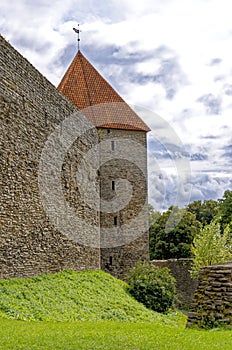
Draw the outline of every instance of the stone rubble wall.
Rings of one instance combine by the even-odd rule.
[[[96,130],[90,130],[84,135],[78,138],[69,150],[62,166],[62,188],[65,200],[73,208],[74,216],[78,215],[80,224],[78,230],[75,224],[72,231],[72,220],[68,220],[74,239],[70,238],[55,227],[47,215],[41,201],[41,195],[38,184],[39,164],[44,146],[48,138],[62,121],[75,113],[79,121],[83,120],[83,116],[64,96],[3,38],[0,36],[0,122],[1,126],[0,141],[0,250],[0,278],[31,276],[43,273],[51,273],[66,269],[80,270],[85,269],[98,269],[100,265],[100,247],[92,247],[82,244],[87,236],[97,237],[96,242],[100,240],[100,220],[98,211],[91,208],[85,203],[78,190],[78,181],[75,177],[77,164],[81,161],[83,155],[98,142],[98,136]],[[100,193],[99,184],[96,180],[96,189]],[[50,198],[52,207],[54,198]],[[54,208],[54,216],[58,214]],[[62,129],[59,133],[62,137]]]
[[[179,258],[181,259],[154,260],[150,262],[155,266],[162,267],[167,267],[170,269],[170,273],[175,277],[176,281],[176,288],[178,296],[178,301],[177,303],[180,308],[182,307],[187,308],[191,305],[193,299],[194,293],[197,287],[198,281],[197,279],[192,279],[189,272],[191,265],[192,259]]]
[[[232,264],[220,265],[209,266],[201,268],[199,276],[199,285],[194,295],[193,302],[191,306],[191,311],[188,315],[188,321],[187,326],[195,325],[200,326],[206,326],[210,327],[217,326],[221,324],[232,325]]]

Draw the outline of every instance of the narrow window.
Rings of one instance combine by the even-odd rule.
[[[112,181],[112,191],[115,191],[115,181]]]
[[[114,226],[117,226],[118,222],[118,219],[116,215],[114,218]]]
[[[110,133],[110,129],[107,129],[107,133],[109,134]]]
[[[48,126],[47,113],[45,111],[45,126],[47,127]]]
[[[112,266],[113,262],[112,256],[110,256],[109,261],[109,265]]]
[[[111,141],[111,150],[114,151],[115,149],[115,141]]]

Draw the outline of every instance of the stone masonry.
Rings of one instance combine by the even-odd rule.
[[[226,265],[219,265],[203,267],[200,271],[199,278],[199,284],[195,293],[190,313],[189,313],[187,326],[195,325],[200,326],[212,327],[220,325],[228,325],[232,326],[232,264]]]
[[[3,38],[0,36],[0,65],[1,69],[0,94],[1,131],[0,136],[0,182],[1,192],[0,205],[1,209],[0,220],[0,278],[31,276],[43,273],[51,273],[66,269],[80,270],[101,268],[122,279],[140,258],[149,259],[148,241],[146,132],[137,130],[128,130],[91,127],[85,116]],[[67,208],[71,208],[71,211],[59,211],[59,199],[54,191],[52,192],[48,181],[41,192],[38,181],[42,154],[50,136],[56,134],[60,145],[65,144],[67,136],[63,129],[64,121],[75,115],[76,129],[84,125],[85,132],[78,136],[66,152],[58,175],[51,166],[47,175],[53,178],[53,187],[60,178],[60,189]],[[80,164],[89,171],[84,158],[88,151],[96,149],[94,156],[95,165],[101,164],[95,174],[88,174],[88,186],[94,188],[96,195],[94,206],[87,202],[80,188],[80,178],[76,175]],[[126,140],[133,142],[128,146],[127,154],[134,155],[136,159],[111,159],[102,165],[101,160],[107,152],[112,154],[123,153],[122,143]],[[118,196],[127,203],[123,208],[108,211],[104,209],[103,202],[109,202]],[[59,159],[59,153],[52,138],[50,141],[54,151],[53,160]],[[59,227],[62,220],[67,223],[68,235]],[[131,198],[125,198],[125,186],[129,186]],[[44,207],[43,198],[46,198],[48,207]],[[106,145],[106,150],[101,144],[101,140]],[[88,240],[95,244],[87,244]]]
[[[113,129],[101,129],[101,134],[102,140],[109,144],[100,151],[102,158],[105,153],[110,153],[110,161],[106,162],[100,169],[101,187],[101,199],[114,200],[119,192],[122,201],[126,203],[121,210],[113,210],[108,213],[101,208],[100,220],[101,224],[101,268],[118,277],[124,278],[128,272],[136,263],[140,259],[145,260],[149,260],[149,247],[147,201],[147,182],[146,133],[142,131],[136,131]],[[125,198],[123,198],[124,192],[122,188],[130,184],[131,188],[131,198],[127,198],[128,194],[125,187]],[[136,159],[129,159],[132,154]],[[135,150],[138,143],[139,152]],[[114,142],[113,151],[111,142]],[[111,241],[114,236],[114,241],[108,245]],[[116,218],[117,223],[113,223]],[[116,159],[113,158],[114,152]],[[125,184],[121,182],[126,180]],[[125,145],[122,144],[125,140]],[[114,183],[113,189],[112,182]]]
[[[64,269],[100,269],[100,248],[92,248],[71,240],[56,228],[50,221],[42,205],[38,185],[38,168],[42,150],[48,137],[64,119],[75,113],[81,121],[82,116],[73,105],[26,60],[1,37],[0,42],[0,65],[1,69],[0,92],[1,130],[0,136],[1,164],[0,180],[1,194],[0,205],[1,209],[0,224],[0,278],[38,275],[36,274],[54,272]],[[64,196],[80,217],[89,222],[89,232],[83,232],[81,226],[77,235],[94,235],[100,238],[99,213],[89,208],[78,194],[77,187],[73,176],[72,165],[76,167],[84,152],[98,142],[98,136],[95,130],[90,130],[86,134],[79,138],[69,151],[64,159],[62,180]]]

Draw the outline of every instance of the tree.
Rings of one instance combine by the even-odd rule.
[[[217,201],[211,200],[206,200],[202,202],[198,200],[191,203],[186,207],[187,211],[191,212],[191,213],[195,214],[197,220],[203,224],[203,226],[208,224],[217,216],[218,216],[219,209],[219,205]]]
[[[216,264],[222,264],[227,262],[232,259],[232,254],[231,247],[232,241],[229,226],[226,227],[222,233],[221,232],[220,223],[215,220],[210,223],[210,224],[203,227],[193,240],[193,244],[191,248],[194,258],[191,270],[192,277],[197,277],[198,274],[201,267]]]
[[[225,191],[222,199],[219,199],[219,214],[221,219],[220,220],[223,229],[224,227],[225,229],[226,225],[230,224],[231,228],[231,232],[232,230],[232,224],[231,226],[232,218],[232,191],[226,190],[228,191]]]
[[[195,215],[189,212],[184,209],[180,209],[177,207],[170,207],[168,210],[159,216],[154,224],[150,226],[150,255],[151,259],[159,259],[182,258],[187,258],[192,257],[191,247],[194,237],[199,231],[202,225],[196,220]]]
[[[151,204],[148,204],[148,213],[149,223],[149,227],[155,224],[156,220],[157,221],[161,214],[157,211],[156,212]]]

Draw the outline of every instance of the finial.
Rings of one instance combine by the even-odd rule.
[[[80,32],[81,32],[79,28],[79,23],[78,25],[78,29],[74,28],[73,29],[75,32],[76,33],[78,34],[78,40],[77,38],[78,46],[78,50],[79,52],[79,48],[80,44],[79,46],[80,40]]]

